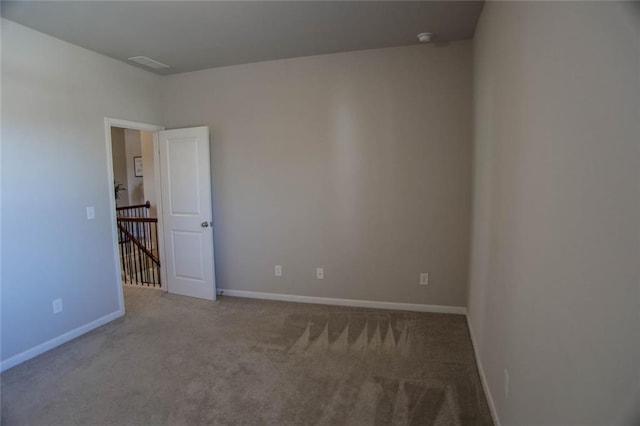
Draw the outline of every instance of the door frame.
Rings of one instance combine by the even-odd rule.
[[[165,130],[165,126],[151,124],[108,117],[104,117],[107,164],[108,185],[110,197],[110,209],[112,236],[112,241],[115,267],[117,292],[121,311],[125,313],[124,299],[118,241],[118,237],[116,221],[116,206],[113,182],[114,178],[112,151],[111,128],[116,127],[134,130],[151,132],[154,134],[153,141],[154,163],[154,179],[156,183],[156,191],[158,223],[158,242],[160,265],[164,265],[165,262],[162,205],[162,190],[161,186],[158,131]],[[160,275],[164,285],[161,290],[168,292],[166,273],[166,267],[160,266]]]

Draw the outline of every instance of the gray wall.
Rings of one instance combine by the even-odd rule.
[[[129,204],[127,192],[128,191],[128,186],[127,166],[125,144],[124,129],[116,127],[111,127],[112,155],[114,180],[123,185],[127,190],[127,191],[120,191],[117,202],[117,206],[125,206]]]
[[[460,306],[466,305],[470,217],[471,115],[471,42],[459,42],[444,46],[420,46],[363,51],[250,64],[169,76],[166,81],[165,124],[169,127],[208,125],[211,131],[217,280],[219,288],[313,296]],[[431,285],[426,287],[418,285],[420,272],[429,272]],[[325,280],[315,279],[315,267],[325,267]],[[283,265],[283,278],[274,277],[274,264]]]
[[[474,209],[469,316],[483,369],[502,424],[620,424],[640,421],[640,80],[640,23],[637,4],[569,2],[490,2],[485,5],[474,40],[475,142]],[[503,393],[504,368],[509,372],[509,396]]]
[[[153,146],[154,132],[140,131],[142,158],[143,156],[143,164],[144,174],[143,183],[144,201],[149,201],[150,205],[149,214],[150,217],[157,217],[157,201],[155,175],[154,146]]]
[[[124,129],[124,135],[126,156],[127,172],[127,192],[129,205],[136,205],[144,203],[144,182],[143,177],[136,177],[135,174],[134,157],[142,157],[141,134],[140,130]]]
[[[71,45],[2,19],[2,184],[2,268],[1,357],[2,361],[118,310],[110,207],[113,183],[108,181],[104,118],[108,116],[153,123],[162,122],[158,111],[161,77]],[[52,300],[56,298],[63,298],[64,312],[52,315]],[[86,220],[86,206],[95,206],[96,220]]]

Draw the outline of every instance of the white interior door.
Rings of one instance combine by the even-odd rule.
[[[159,131],[162,206],[163,210],[163,231],[165,251],[165,261],[167,285],[168,292],[215,301],[214,249],[213,242],[209,137],[208,127],[189,128]]]

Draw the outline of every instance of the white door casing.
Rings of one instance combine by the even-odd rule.
[[[215,300],[215,286],[211,191],[211,183],[208,127],[188,128],[159,131],[159,140],[164,243],[165,253],[165,261],[162,267],[166,268],[166,283],[168,291],[172,293],[211,300]]]

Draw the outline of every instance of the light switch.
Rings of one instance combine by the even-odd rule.
[[[87,220],[91,220],[95,219],[95,210],[94,206],[87,206],[86,209]]]

